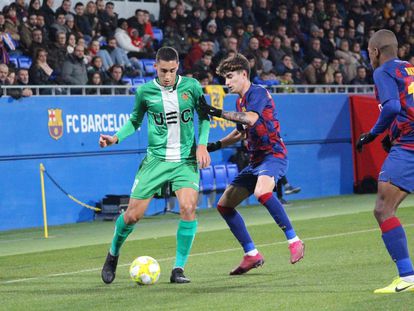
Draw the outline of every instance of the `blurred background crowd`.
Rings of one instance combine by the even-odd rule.
[[[160,0],[159,17],[145,10],[138,9],[125,18],[118,16],[115,2],[101,0],[77,2],[65,0],[56,5],[53,0],[17,0],[0,8],[0,85],[112,85],[139,84],[153,78],[154,72],[152,67],[157,49],[162,46],[172,46],[178,50],[180,57],[180,73],[198,79],[202,85],[223,84],[223,80],[214,72],[221,59],[236,53],[243,53],[251,63],[251,81],[261,85],[318,84],[328,84],[332,85],[353,84],[357,85],[372,84],[372,75],[367,52],[367,43],[372,34],[380,28],[390,29],[396,34],[399,41],[398,57],[414,64],[414,2],[406,0],[382,1],[367,0],[339,1],[309,0],[210,0],[192,1]],[[16,91],[15,96],[29,96],[34,92],[30,89]],[[43,88],[42,93],[47,94],[48,90]],[[97,92],[91,88],[90,93]]]

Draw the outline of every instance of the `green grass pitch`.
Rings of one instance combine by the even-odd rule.
[[[413,310],[414,294],[374,295],[372,290],[387,285],[398,273],[382,243],[380,231],[372,214],[375,199],[373,195],[353,195],[315,200],[297,201],[287,209],[296,231],[306,244],[305,259],[294,265],[290,265],[287,244],[281,231],[275,225],[264,207],[257,206],[240,208],[255,242],[265,258],[265,265],[242,276],[228,276],[229,271],[240,262],[243,254],[241,249],[215,209],[198,211],[199,229],[185,273],[193,281],[188,284],[169,284],[169,276],[175,253],[175,234],[178,217],[174,215],[165,215],[147,218],[138,224],[122,249],[116,279],[112,285],[104,285],[99,275],[113,234],[114,222],[99,222],[70,225],[49,228],[50,239],[42,239],[42,229],[0,232],[0,310],[159,310],[401,310]],[[157,284],[150,286],[138,286],[131,281],[128,274],[129,263],[139,255],[148,255],[157,259],[161,266],[161,277]],[[398,212],[407,234],[410,249],[414,250],[414,198],[409,197],[402,205]]]

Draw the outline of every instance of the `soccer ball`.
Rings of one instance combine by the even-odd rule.
[[[149,285],[154,284],[158,281],[160,274],[160,267],[157,261],[153,258],[149,256],[140,256],[133,261],[130,267],[129,272],[131,277],[133,281],[141,285]]]

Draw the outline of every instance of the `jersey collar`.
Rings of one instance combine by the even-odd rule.
[[[172,86],[165,87],[160,84],[158,78],[155,79],[154,82],[162,91],[171,91],[171,92],[177,89],[178,86],[182,79],[183,78],[179,75],[177,75],[176,80],[174,85]]]

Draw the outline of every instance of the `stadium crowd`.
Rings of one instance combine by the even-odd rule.
[[[119,18],[116,12],[116,2],[98,0],[85,3],[62,0],[61,5],[54,11],[54,0],[17,0],[1,8],[0,19],[0,85],[126,85],[125,77],[135,78],[148,75],[142,64],[142,59],[153,59],[157,49],[162,46],[172,46],[178,50],[181,60],[181,73],[198,79],[202,85],[224,83],[215,73],[215,67],[224,57],[240,52],[246,56],[251,65],[251,81],[261,85],[318,84],[336,85],[347,84],[363,85],[372,83],[371,72],[367,51],[367,43],[375,30],[382,28],[390,29],[396,34],[399,41],[399,57],[414,64],[414,3],[408,0],[380,1],[369,0],[339,1],[309,0],[219,0],[184,1],[170,0],[160,0],[160,15],[156,19],[150,12],[139,9],[130,18]],[[17,97],[33,95],[33,90],[28,89],[14,90],[11,95]],[[153,31],[155,27],[162,30],[163,40],[157,40]],[[50,94],[50,89],[40,89],[41,94]],[[97,90],[91,88],[87,93],[94,94]],[[21,65],[20,60],[26,60],[27,66]]]

